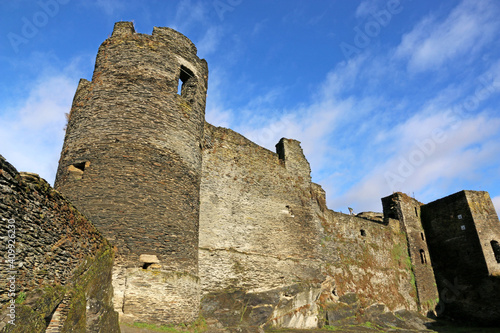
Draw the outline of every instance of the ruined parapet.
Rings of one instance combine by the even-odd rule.
[[[301,178],[308,183],[312,182],[311,181],[311,176],[310,175],[311,171],[309,163],[305,157],[299,141],[291,139],[282,138],[276,145],[276,152],[288,171],[289,172]]]
[[[199,196],[201,169],[201,140],[203,132],[208,70],[206,62],[198,58],[193,43],[183,35],[169,28],[154,28],[152,35],[136,33],[131,22],[117,22],[111,37],[100,46],[91,83],[81,79],[73,102],[55,184],[56,189],[69,197],[76,207],[83,211],[118,249],[114,275],[116,309],[122,311],[122,318],[161,324],[193,321],[197,317],[199,305],[198,249]],[[140,255],[157,255],[159,262],[147,263],[140,261]]]
[[[390,196],[382,198],[384,216],[385,220],[396,219],[400,221],[401,230],[405,233],[407,239],[408,247],[413,273],[415,276],[415,283],[420,309],[423,313],[430,311],[434,311],[438,301],[438,292],[436,287],[435,278],[427,243],[427,237],[422,226],[421,215],[421,203],[403,193],[397,192]]]
[[[0,265],[0,332],[119,332],[118,315],[113,309],[111,280],[113,257],[113,251],[110,245],[86,217],[81,214],[71,203],[36,174],[30,173],[20,173],[0,155],[0,224],[2,255]]]

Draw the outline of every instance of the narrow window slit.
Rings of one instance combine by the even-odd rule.
[[[492,240],[491,243],[492,249],[497,263],[500,263],[500,243],[499,245],[498,241]]]
[[[422,248],[419,252],[420,252],[421,263],[423,264],[427,264],[427,261],[425,252]]]
[[[191,96],[193,92],[195,87],[194,82],[195,80],[193,72],[186,67],[185,66],[181,66],[180,68],[177,93],[181,96],[187,99]]]

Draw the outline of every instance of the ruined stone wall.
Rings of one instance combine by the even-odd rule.
[[[334,212],[325,207],[325,192],[317,185],[314,193],[317,201],[316,213],[323,227],[321,239],[322,252],[321,253],[327,275],[332,277],[335,282],[337,296],[341,297],[351,293],[357,294],[361,307],[365,308],[378,303],[384,304],[389,311],[408,310],[417,310],[416,290],[413,279],[411,263],[409,257],[405,234],[401,232],[399,221],[394,219],[384,219],[380,216],[366,218]]]
[[[383,210],[385,218],[395,218],[400,221],[401,229],[406,237],[413,273],[415,278],[415,282],[420,310],[424,315],[429,311],[433,312],[438,302],[438,291],[436,285],[434,273],[427,243],[426,237],[421,220],[421,203],[405,194],[399,192],[382,199]]]
[[[499,324],[500,302],[500,282],[496,274],[499,264],[496,258],[490,241],[498,239],[500,224],[488,194],[484,192],[462,191],[422,206],[422,220],[426,234],[440,296],[439,314],[459,320],[466,318],[485,324]]]
[[[0,291],[1,313],[0,332],[45,332],[46,328],[56,326],[60,332],[119,332],[118,315],[113,309],[112,300],[111,272],[113,259],[113,251],[108,243],[95,228],[71,203],[50,187],[48,183],[34,174],[20,173],[0,155],[0,229],[2,253],[2,260],[0,264]],[[15,308],[15,318],[11,317],[12,299],[16,299]],[[15,295],[9,295],[11,284],[15,286]],[[7,323],[14,318],[16,326]],[[57,322],[54,314],[58,315]]]
[[[81,80],[73,102],[56,179],[55,187],[70,199],[76,207],[87,215],[118,250],[114,274],[115,306],[125,320],[154,322],[159,324],[189,322],[197,318],[199,299],[198,255],[199,191],[201,172],[201,140],[203,132],[208,70],[206,62],[197,58],[195,46],[183,35],[169,28],[154,28],[152,35],[135,33],[132,22],[117,22],[112,35],[99,48],[92,81]],[[152,281],[150,288],[144,288],[143,279]],[[149,314],[151,308],[157,309],[154,316]],[[183,87],[178,95],[179,84]]]
[[[320,281],[321,272],[318,254],[319,238],[318,225],[311,214],[310,203],[310,170],[297,141],[287,139],[287,144],[299,147],[287,155],[284,161],[278,155],[253,143],[239,134],[224,128],[219,128],[206,124],[203,157],[203,173],[201,187],[200,230],[200,273],[205,309],[218,306],[229,293],[237,291],[262,295],[253,297],[264,299],[264,293],[302,282]],[[248,306],[247,315],[251,318],[252,313],[259,313],[259,319],[271,317],[274,306],[283,296],[283,292],[273,296],[274,302],[264,301],[252,310]],[[292,163],[303,163],[304,174],[288,171],[287,162]]]
[[[341,297],[356,293],[362,307],[384,302],[388,310],[417,309],[416,293],[413,285],[406,240],[396,219],[387,224],[334,212],[327,209],[324,190],[318,185],[311,182],[309,165],[297,140],[282,139],[277,145],[277,154],[257,145],[235,132],[206,124],[203,155],[203,172],[201,186],[200,229],[200,275],[202,286],[202,313],[208,317],[215,317],[227,326],[242,324],[305,328],[318,327],[329,321],[327,314],[329,308],[332,323],[335,306]]]

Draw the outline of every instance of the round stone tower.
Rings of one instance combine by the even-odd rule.
[[[131,22],[117,22],[111,37],[100,46],[91,83],[82,79],[77,89],[70,114],[55,183],[55,188],[68,197],[79,210],[88,216],[105,237],[118,249],[113,276],[115,309],[121,314],[122,320],[166,324],[193,321],[198,316],[199,302],[198,253],[199,200],[201,172],[201,139],[203,135],[208,69],[206,61],[198,58],[196,48],[187,37],[169,28],[154,28],[152,35],[136,33]]]

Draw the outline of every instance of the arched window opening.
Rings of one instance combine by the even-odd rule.
[[[493,240],[492,239],[491,244],[494,254],[496,260],[498,264],[499,262],[500,264],[500,243],[499,245],[498,241]]]
[[[179,76],[178,89],[177,93],[181,96],[188,100],[191,99],[194,94],[196,86],[196,80],[194,76],[193,72],[186,67],[185,66],[181,66]]]
[[[420,252],[421,263],[423,264],[427,264],[427,261],[425,252],[422,248],[419,252]]]

